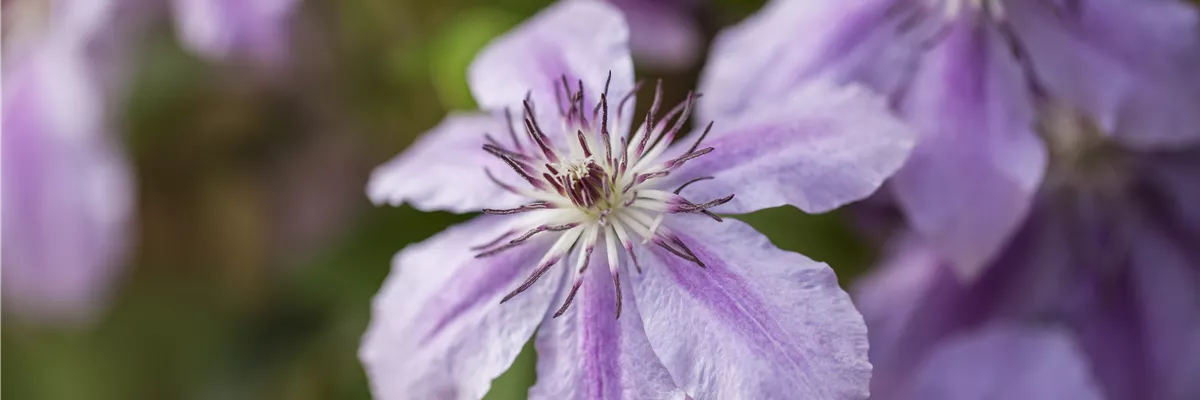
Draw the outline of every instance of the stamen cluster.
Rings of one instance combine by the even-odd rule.
[[[680,155],[660,161],[689,118],[698,95],[690,95],[659,119],[658,115],[662,101],[662,85],[658,83],[653,102],[641,125],[627,135],[610,133],[610,126],[621,127],[622,111],[642,86],[640,82],[620,100],[610,125],[609,94],[610,74],[598,101],[589,114],[583,82],[578,80],[574,91],[565,75],[556,86],[556,100],[562,135],[556,142],[543,130],[530,95],[522,102],[520,125],[515,124],[511,110],[504,110],[510,142],[504,144],[488,133],[483,150],[500,159],[528,184],[527,188],[503,182],[490,171],[484,170],[491,180],[505,190],[533,199],[530,203],[512,209],[484,209],[483,213],[498,215],[520,214],[528,228],[509,231],[489,243],[471,249],[479,252],[476,257],[488,257],[527,243],[532,238],[546,232],[559,234],[557,239],[525,282],[502,299],[502,303],[526,290],[559,261],[576,254],[575,280],[568,297],[554,316],[558,317],[568,309],[579,288],[595,247],[602,237],[607,251],[608,265],[617,293],[616,315],[620,316],[621,306],[618,243],[640,273],[642,269],[633,250],[638,238],[642,244],[652,242],[679,257],[704,267],[704,263],[677,237],[659,226],[667,215],[674,213],[701,213],[721,222],[722,220],[708,209],[732,201],[733,195],[699,204],[686,200],[679,193],[690,184],[712,178],[700,177],[688,181],[672,191],[658,189],[660,182],[687,162],[712,152],[714,147],[699,148],[712,126],[710,122],[693,145]]]

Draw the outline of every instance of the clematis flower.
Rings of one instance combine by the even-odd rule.
[[[243,57],[256,61],[271,64],[282,62],[287,56],[289,31],[288,22],[297,0],[173,0],[175,17],[181,40],[187,48],[209,59],[222,59]]]
[[[710,98],[701,105],[701,117],[719,119],[777,101],[814,79],[861,83],[888,95],[894,108],[918,129],[919,140],[910,160],[890,183],[894,196],[915,232],[920,235],[966,279],[977,278],[1024,219],[1043,180],[1048,161],[1047,148],[1034,130],[1041,102],[1048,100],[1075,108],[1096,122],[1104,133],[1132,149],[1170,149],[1200,141],[1200,74],[1200,39],[1195,8],[1180,1],[1061,0],[911,1],[907,0],[803,1],[775,0],[758,14],[717,37],[701,88]]]
[[[870,374],[863,322],[827,265],[779,249],[744,223],[718,216],[789,204],[817,213],[869,195],[905,160],[912,138],[877,99],[860,89],[817,86],[777,108],[761,108],[738,118],[713,122],[679,141],[698,95],[667,109],[658,91],[646,117],[631,116],[637,89],[627,44],[628,30],[618,11],[603,2],[558,2],[484,49],[469,69],[469,82],[483,113],[455,113],[373,174],[367,193],[376,203],[409,204],[421,210],[482,211],[484,215],[400,251],[393,260],[393,271],[374,300],[372,320],[359,353],[377,398],[481,398],[536,330],[539,381],[529,392],[533,398],[865,398]]]
[[[630,46],[633,57],[640,63],[664,69],[682,69],[694,65],[702,50],[703,40],[696,18],[697,13],[702,0],[608,0],[621,11],[630,24]]]
[[[15,46],[4,58],[2,163],[3,167],[3,294],[5,310],[39,322],[81,323],[93,318],[107,302],[113,284],[120,275],[133,196],[130,167],[108,126],[106,100],[112,96],[99,73],[107,59],[97,47],[107,35],[101,31],[114,8],[108,1],[53,3],[46,11],[47,22],[20,43],[6,42],[4,46]],[[32,10],[6,7],[5,12]],[[32,18],[33,14],[23,14],[17,18]]]
[[[1041,127],[1053,160],[1029,218],[976,282],[957,280],[948,261],[914,234],[899,240],[881,270],[859,285],[856,298],[870,329],[872,362],[875,366],[873,393],[892,393],[884,399],[1061,398],[1150,399],[1180,400],[1200,397],[1200,384],[1193,376],[1200,363],[1200,255],[1193,246],[1200,237],[1200,192],[1194,182],[1200,174],[1200,146],[1150,151],[1128,149],[1100,131],[1097,123],[1069,109],[1054,107],[1043,110],[1046,120]],[[1023,345],[998,340],[973,354],[957,348],[960,342],[982,341],[997,329],[1039,351],[1025,354]],[[987,386],[998,378],[1017,374],[1026,378],[1021,385]],[[1040,369],[1059,365],[1045,375],[1055,379],[1034,379]],[[1051,349],[1033,343],[1044,340],[1059,343]],[[970,395],[957,390],[972,384],[977,391]],[[914,393],[909,386],[925,387]]]
[[[714,96],[705,115],[734,114],[810,78],[863,82],[891,95],[893,106],[918,128],[921,137],[911,159],[893,181],[894,195],[912,227],[877,273],[859,286],[856,300],[870,328],[874,394],[885,399],[1043,398],[1188,399],[1200,397],[1200,388],[1190,376],[1200,363],[1200,260],[1191,248],[1200,231],[1194,180],[1200,170],[1196,161],[1200,124],[1193,110],[1200,106],[1200,81],[1192,73],[1200,63],[1200,38],[1195,10],[1180,2],[1063,1],[1001,0],[981,2],[781,2],[720,38],[707,94],[751,93],[755,96]],[[822,33],[787,33],[815,26],[800,21],[814,22]]]

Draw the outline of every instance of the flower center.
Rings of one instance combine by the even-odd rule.
[[[1128,156],[1121,146],[1108,137],[1094,121],[1079,111],[1059,103],[1049,103],[1041,109],[1039,117],[1039,131],[1046,143],[1050,154],[1050,165],[1046,180],[1049,187],[1070,189],[1076,192],[1120,193],[1132,178]]]
[[[551,177],[554,181],[559,182],[564,188],[565,193],[575,206],[588,211],[603,211],[611,208],[610,195],[610,172],[596,163],[593,157],[587,157],[581,160],[559,164],[558,168],[547,166],[553,173]]]
[[[675,213],[700,213],[720,222],[722,220],[708,209],[732,201],[733,195],[698,204],[683,198],[679,193],[688,185],[712,177],[699,177],[686,182],[673,191],[664,190],[662,181],[688,161],[710,153],[714,148],[698,148],[711,128],[711,122],[692,146],[678,156],[663,157],[689,117],[697,96],[689,94],[687,99],[658,118],[662,97],[660,81],[649,112],[640,126],[627,135],[623,132],[610,132],[610,127],[622,128],[622,111],[640,88],[640,83],[620,100],[610,123],[608,82],[596,105],[587,104],[582,81],[574,91],[563,76],[557,101],[562,134],[554,140],[543,130],[530,97],[523,102],[521,125],[514,124],[511,111],[506,110],[510,138],[506,144],[489,135],[483,149],[501,160],[529,185],[524,187],[505,182],[485,170],[494,183],[506,190],[533,200],[527,204],[513,209],[483,209],[485,214],[502,215],[521,214],[521,222],[529,227],[508,232],[491,242],[474,248],[478,257],[488,257],[529,242],[535,236],[558,235],[554,243],[526,281],[502,300],[506,301],[527,289],[558,262],[576,254],[575,281],[570,293],[555,317],[566,311],[581,283],[595,247],[602,242],[607,251],[607,259],[617,293],[617,317],[621,311],[619,246],[640,273],[641,267],[634,252],[635,245],[652,243],[704,268],[704,263],[674,234],[660,227],[665,217]],[[516,134],[523,127],[524,135]]]

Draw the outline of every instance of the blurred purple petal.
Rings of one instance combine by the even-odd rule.
[[[690,186],[686,190],[687,196],[701,199],[718,198],[734,192],[734,200],[715,209],[724,213],[742,213],[784,205],[792,205],[811,213],[825,212],[870,195],[903,164],[913,144],[913,132],[889,112],[883,99],[860,87],[836,87],[814,84],[778,106],[763,107],[739,116],[715,121],[712,135],[700,147],[714,147],[713,155],[690,161],[670,180],[678,184],[697,176],[713,176],[717,178]],[[679,145],[690,146],[692,141],[682,141]]]
[[[701,34],[693,15],[696,1],[690,0],[609,0],[609,2],[619,8],[629,22],[630,36],[630,47],[634,57],[640,63],[662,69],[681,69],[689,67],[695,63],[701,52],[703,44]]]
[[[870,348],[870,359],[874,367],[871,390],[876,393],[894,392],[896,386],[906,378],[907,367],[921,358],[932,338],[939,339],[947,324],[932,319],[949,316],[948,312],[954,303],[946,300],[959,297],[961,289],[952,273],[929,247],[921,245],[915,234],[896,240],[872,274],[860,278],[853,291],[855,304],[862,314],[869,328]]]
[[[668,226],[708,267],[702,268],[658,248],[643,253],[644,274],[632,276],[635,297],[651,345],[678,384],[696,398],[866,398],[871,366],[867,359],[867,334],[863,321],[827,265],[775,248],[766,238],[742,222],[728,219],[722,223],[681,217]]]
[[[992,323],[1019,325],[1025,329],[1061,324],[1085,354],[1088,368],[1107,399],[1191,399],[1200,392],[1191,372],[1200,362],[1200,257],[1192,244],[1200,234],[1200,225],[1195,225],[1193,204],[1200,200],[1189,181],[1175,180],[1196,174],[1200,166],[1193,152],[1158,153],[1121,162],[1128,180],[1117,186],[1060,186],[1044,190],[1026,222],[980,277],[968,283],[955,279],[933,249],[909,238],[899,241],[880,271],[860,283],[855,299],[871,330],[871,359],[876,368],[871,388],[877,393],[894,393],[920,379],[911,366],[929,358],[962,335]],[[1001,362],[992,374],[1010,373],[1012,369]],[[943,376],[967,368],[946,366]],[[944,380],[942,390],[955,390],[952,380]],[[975,362],[979,365],[989,365],[995,357]],[[934,391],[933,380],[921,384]]]
[[[377,204],[401,205],[407,203],[423,211],[447,210],[459,213],[477,211],[484,207],[505,208],[518,205],[523,198],[505,190],[490,179],[485,171],[489,169],[496,178],[509,185],[520,186],[525,184],[511,168],[481,149],[486,142],[485,134],[490,134],[498,140],[510,143],[508,130],[503,120],[485,114],[469,113],[451,113],[438,125],[422,136],[403,153],[379,167],[373,172],[367,188],[368,197]]]
[[[954,337],[978,329],[992,320],[1045,314],[1057,307],[1063,288],[1070,284],[1068,275],[1069,245],[1059,224],[1027,223],[982,276],[969,282],[959,279],[952,266],[918,235],[908,233],[894,242],[875,273],[864,278],[855,287],[855,302],[862,312],[870,330],[872,363],[876,366],[871,389],[876,393],[895,393],[914,378],[912,366],[921,362]]]
[[[921,44],[931,36],[936,25],[916,14],[920,8],[899,0],[801,1],[771,1],[760,11],[740,24],[721,32],[715,40],[701,80],[701,92],[707,95],[701,106],[701,118],[714,119],[750,111],[756,106],[770,105],[807,86],[811,81],[825,79],[837,82],[858,82],[889,95],[899,89],[916,66]]]
[[[564,1],[553,4],[511,32],[495,40],[482,50],[470,67],[468,78],[472,92],[480,107],[486,110],[511,109],[515,117],[519,118],[521,101],[530,93],[539,116],[558,115],[558,106],[550,99],[556,99],[556,87],[564,76],[572,86],[581,80],[588,97],[588,109],[599,101],[599,95],[604,92],[606,77],[612,73],[609,93],[622,96],[633,88],[633,67],[628,46],[628,28],[619,11],[605,3],[593,1]],[[625,112],[625,116],[632,111],[632,101]],[[613,98],[610,102],[617,103],[621,98]],[[630,120],[620,122],[627,127]]]
[[[1137,303],[1141,305],[1140,313],[1147,347],[1150,368],[1155,379],[1155,386],[1163,399],[1187,399],[1200,397],[1200,382],[1194,376],[1200,365],[1200,254],[1194,246],[1196,242],[1186,243],[1169,236],[1169,228],[1152,226],[1137,232],[1143,241],[1141,246],[1135,248],[1132,257],[1137,266],[1133,270],[1133,285],[1139,295]],[[1186,238],[1194,239],[1200,236],[1190,235]]]
[[[175,16],[180,38],[186,47],[208,59],[221,59],[243,57],[267,63],[279,63],[288,56],[289,38],[289,19],[297,2],[296,0],[173,0]]]
[[[89,319],[106,304],[125,251],[125,235],[133,200],[130,168],[106,127],[103,96],[83,49],[82,37],[49,36],[28,54],[5,64],[3,100],[3,289],[5,306],[32,318],[74,321]]]
[[[538,381],[530,390],[530,399],[684,399],[686,394],[675,385],[666,369],[651,348],[642,325],[642,319],[628,289],[623,292],[621,318],[614,318],[616,302],[613,283],[603,260],[604,254],[597,253],[583,277],[583,283],[576,299],[563,315],[545,321],[538,332],[537,344],[538,364]],[[629,287],[629,277],[621,277],[624,289]],[[558,295],[560,303],[567,293],[565,289]]]
[[[1076,284],[1067,296],[1067,315],[1081,337],[1081,342],[1095,361],[1095,369],[1112,398],[1190,399],[1200,395],[1200,383],[1195,380],[1192,373],[1200,362],[1200,254],[1193,245],[1200,234],[1194,203],[1200,202],[1200,193],[1191,182],[1200,170],[1199,153],[1194,151],[1156,154],[1138,161],[1139,185],[1118,203],[1102,203],[1102,207],[1077,220],[1089,228],[1083,231],[1107,240],[1088,239],[1097,255],[1086,258],[1090,263],[1075,266]],[[1185,177],[1193,177],[1188,181],[1168,179]]]
[[[546,313],[554,296],[562,286],[563,270],[553,271],[522,295],[500,305],[500,299],[523,279],[550,244],[540,240],[492,257],[475,258],[467,247],[486,244],[512,228],[512,220],[486,216],[453,227],[423,242],[409,246],[395,256],[392,272],[374,301],[372,322],[363,338],[360,355],[370,379],[374,396],[381,399],[434,398],[480,399],[487,391],[493,380],[509,367]]]
[[[1024,218],[1047,165],[1046,149],[1033,131],[1033,112],[1020,67],[993,26],[963,19],[950,28],[943,40],[925,55],[922,65],[901,105],[902,111],[921,134],[911,159],[894,179],[897,198],[915,230],[927,237],[938,252],[947,256],[963,278],[973,279]]]
[[[1179,1],[1136,2],[1117,0],[1085,0],[1073,2],[1047,2],[1013,1],[1007,8],[1013,31],[1030,58],[1030,64],[1039,84],[1046,88],[1050,96],[1062,99],[1090,114],[1100,125],[1126,143],[1136,147],[1167,147],[1200,141],[1200,88],[1200,24],[1195,6]]]
[[[107,53],[103,43],[97,44],[127,31],[143,22],[141,13],[131,11],[135,4],[129,1],[114,0],[64,1],[23,0],[4,2],[3,7],[4,15],[3,51],[6,67],[15,66],[13,60],[31,58],[36,49],[51,46],[60,46],[64,42],[69,42],[76,47],[73,51],[93,57],[100,56],[110,56],[114,54],[94,54],[98,52]],[[114,16],[119,16],[120,26],[113,26]],[[89,65],[93,68],[105,67],[108,65]]]
[[[954,338],[943,343],[922,363],[914,368],[914,377],[905,388],[893,393],[883,393],[878,397],[882,399],[957,400],[1008,399],[1049,400],[1067,399],[1080,400],[1105,398],[1095,385],[1085,360],[1069,333],[1059,329],[995,325]]]

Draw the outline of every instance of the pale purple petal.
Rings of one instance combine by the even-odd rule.
[[[53,30],[53,34],[59,34],[70,37],[74,40],[81,40],[86,41],[103,33],[107,29],[111,29],[106,25],[112,22],[113,13],[118,11],[118,5],[115,0],[93,0],[95,1],[55,2],[49,6],[50,20],[45,23],[52,25],[47,29]]]
[[[616,318],[614,285],[602,252],[598,251],[592,258],[589,269],[584,272],[583,284],[569,309],[558,318],[548,319],[542,324],[537,336],[538,372],[537,384],[530,389],[530,398],[560,400],[584,399],[684,399],[686,394],[673,383],[666,369],[651,348],[642,325],[642,319],[631,295],[628,277],[622,277],[623,301],[620,318]],[[568,291],[563,289],[556,304],[561,303]]]
[[[715,40],[701,80],[700,91],[707,95],[700,105],[700,116],[707,119],[716,119],[749,111],[756,106],[773,104],[785,98],[807,82],[819,78],[842,82],[859,82],[888,95],[899,89],[915,67],[921,44],[933,34],[936,20],[922,18],[919,7],[897,0],[798,1],[775,0],[767,4],[761,11],[735,27],[724,30]]]
[[[950,264],[918,235],[905,232],[892,244],[875,272],[860,280],[855,289],[855,303],[863,314],[870,332],[870,356],[874,369],[872,393],[895,393],[912,378],[913,368],[948,339],[997,319],[1053,314],[1065,288],[1073,284],[1064,274],[1075,267],[1069,248],[1072,244],[1059,225],[1028,222],[983,276],[968,283],[960,279]],[[1034,222],[1048,215],[1041,213],[1030,218]]]
[[[477,211],[485,207],[502,208],[515,206],[523,202],[523,197],[510,192],[495,183],[489,178],[485,169],[502,182],[513,187],[526,187],[525,183],[506,163],[482,150],[488,133],[508,146],[512,145],[504,120],[477,113],[451,113],[439,124],[421,137],[403,153],[377,168],[372,174],[367,190],[369,198],[377,204],[401,205],[407,204],[424,211],[446,210],[459,213]]]
[[[1074,399],[1082,400],[1103,398],[1091,375],[1085,358],[1069,333],[1061,329],[1024,327],[997,324],[947,340],[923,362],[910,368],[915,369],[914,376],[903,389],[896,392],[879,394],[881,399],[940,400],[1011,399],[1044,400]]]
[[[677,184],[700,176],[712,176],[716,178],[689,186],[684,193],[689,199],[708,200],[736,194],[731,202],[715,209],[718,213],[742,213],[783,205],[792,205],[811,213],[825,212],[870,195],[903,164],[912,147],[914,134],[908,127],[890,113],[883,99],[858,86],[834,87],[823,84],[812,84],[778,106],[760,108],[738,117],[715,121],[712,135],[700,146],[716,148],[711,154],[691,161],[672,173],[668,184]],[[676,146],[691,146],[691,142],[683,139]]]
[[[880,265],[875,268],[873,273],[860,279],[854,289],[854,302],[863,315],[869,329],[870,349],[869,354],[873,369],[871,389],[877,396],[894,393],[911,379],[912,367],[923,359],[947,337],[963,326],[967,315],[971,318],[986,318],[991,315],[982,304],[972,302],[968,290],[947,266],[944,261],[914,234],[903,234],[889,246]]]
[[[48,320],[77,321],[89,319],[107,303],[110,292],[118,276],[125,249],[125,237],[133,200],[130,167],[105,126],[103,96],[79,42],[60,36],[46,41],[26,57],[5,65],[3,100],[3,291],[5,307],[32,318]]]
[[[117,0],[94,0],[90,1],[11,1],[3,5],[4,18],[3,51],[6,69],[15,66],[13,60],[29,58],[39,48],[46,47],[52,41],[64,41],[73,42],[77,45],[92,45],[98,37],[106,37],[114,30],[111,23],[113,15],[119,12],[123,14],[127,2],[119,4]],[[136,19],[121,15],[121,22],[125,25]]]
[[[1078,271],[1089,276],[1080,280],[1076,287],[1065,288],[1069,299],[1066,303],[1064,319],[1075,330],[1079,342],[1091,359],[1094,373],[1110,398],[1119,399],[1153,398],[1150,394],[1154,392],[1153,374],[1146,357],[1147,352],[1142,343],[1141,323],[1135,295],[1131,290],[1132,280],[1128,279],[1128,270],[1121,271],[1108,279],[1101,279],[1089,270]]]
[[[927,348],[912,336],[914,330],[925,329],[940,331],[935,324],[921,318],[931,314],[947,314],[945,308],[952,305],[953,301],[946,301],[956,297],[961,291],[953,278],[947,279],[947,271],[939,257],[913,235],[905,235],[897,239],[885,253],[883,261],[873,269],[873,273],[858,279],[853,291],[855,304],[862,314],[869,328],[871,362],[875,368],[872,386],[873,392],[884,393],[893,390],[899,377],[896,372],[919,357]],[[923,326],[913,327],[912,321],[918,321]],[[931,332],[927,336],[938,336]]]
[[[828,266],[776,248],[765,237],[743,222],[727,219],[722,223],[691,216],[680,216],[663,224],[674,233],[707,265],[705,269],[656,247],[640,254],[645,273],[631,275],[635,297],[649,341],[676,382],[696,398],[731,399],[811,398],[828,399],[867,398],[871,367],[867,357],[867,333],[862,319]]]
[[[701,34],[693,15],[694,2],[686,0],[668,1],[626,0],[609,0],[610,3],[620,8],[629,22],[630,32],[630,47],[637,62],[657,68],[668,69],[680,69],[690,67],[699,56],[703,46]]]
[[[1140,226],[1136,235],[1140,243],[1133,248],[1131,277],[1137,294],[1135,304],[1139,304],[1140,323],[1152,376],[1157,377],[1152,384],[1160,399],[1188,399],[1200,397],[1200,382],[1194,376],[1200,365],[1200,251],[1195,250],[1195,231],[1188,235],[1171,226],[1176,221],[1159,221],[1158,225]],[[1199,231],[1200,227],[1188,227]]]
[[[514,227],[512,219],[485,216],[453,227],[421,243],[409,246],[395,256],[392,272],[374,301],[372,321],[363,339],[360,355],[371,383],[374,397],[380,399],[479,399],[487,392],[493,380],[509,367],[546,313],[552,300],[563,284],[563,269],[552,270],[527,291],[501,305],[500,299],[524,280],[550,245],[547,241],[539,240],[490,257],[477,259],[469,247],[487,244]]]
[[[1024,218],[1047,165],[1046,150],[1033,130],[1033,115],[1021,68],[993,26],[964,19],[949,28],[941,42],[925,56],[921,67],[900,107],[919,134],[918,143],[908,162],[893,180],[898,201],[915,230],[929,239],[935,250],[948,257],[963,278],[973,279]]]
[[[1200,141],[1200,88],[1200,23],[1195,6],[1181,1],[1147,1],[1093,0],[1052,2],[1023,0],[1006,3],[1010,22],[1023,50],[1028,54],[1036,80],[1053,97],[1063,99],[1075,107],[1085,110],[1106,129],[1124,142],[1138,147],[1173,146]]]
[[[595,104],[603,91],[608,74],[612,74],[609,92],[615,103],[633,88],[633,67],[628,46],[628,28],[619,11],[609,4],[595,1],[562,1],[553,4],[514,30],[495,40],[482,50],[470,67],[468,77],[472,93],[481,108],[491,110],[510,108],[519,116],[520,104],[527,93],[531,94],[539,115],[557,115],[558,109],[555,103],[555,87],[564,75],[573,88],[581,79],[589,104]],[[625,113],[632,112],[631,103]]]
[[[294,0],[173,0],[175,16],[180,38],[184,45],[202,56],[212,59],[221,59],[239,57],[248,57],[257,61],[276,63],[287,57],[289,42],[289,18],[298,2]]]

